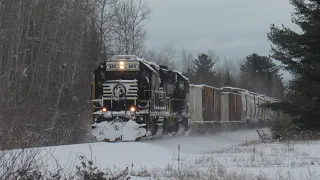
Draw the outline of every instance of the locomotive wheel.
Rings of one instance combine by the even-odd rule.
[[[188,118],[183,118],[183,119],[182,123],[185,129],[184,130],[184,131],[188,131],[189,129]]]
[[[172,131],[175,136],[176,132],[177,134],[179,130],[179,124],[180,123],[176,122],[172,124]]]
[[[149,124],[148,128],[152,135],[153,136],[157,133],[158,127],[159,126],[155,123],[150,123],[152,124]]]
[[[173,129],[172,124],[169,124],[168,127],[168,133],[173,133]]]
[[[169,133],[168,120],[165,116],[164,118],[163,125],[163,135],[167,135]]]

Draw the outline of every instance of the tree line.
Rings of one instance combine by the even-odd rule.
[[[279,99],[285,99],[285,83],[280,72],[280,66],[275,64],[274,60],[269,56],[258,55],[257,52],[243,58],[233,58],[225,57],[223,58],[210,49],[206,52],[198,53],[196,57],[193,53],[183,48],[179,52],[174,46],[172,42],[164,45],[162,49],[154,50],[148,50],[141,55],[149,61],[152,61],[161,64],[166,65],[172,68],[180,70],[185,76],[189,78],[190,83],[195,84],[205,84],[216,87],[221,87],[228,86],[241,88]]]
[[[177,60],[172,43],[165,45],[162,50],[151,50],[146,48],[147,31],[145,27],[145,21],[151,18],[151,10],[145,0],[54,0],[6,0],[0,2],[0,149],[4,149],[76,143],[90,141],[91,131],[89,122],[90,108],[90,85],[93,70],[99,63],[115,54],[134,54],[153,61],[174,66]],[[319,71],[319,19],[320,5],[318,1],[312,0],[307,3],[302,0],[289,0],[296,8],[294,22],[301,27],[303,33],[297,33],[285,27],[281,28],[272,25],[268,38],[274,45],[270,56],[251,55],[242,60],[228,59],[222,59],[211,51],[207,53],[200,53],[197,57],[183,49],[181,53],[182,72],[190,78],[191,83],[212,85],[217,87],[226,86],[234,86],[265,94],[283,100],[282,102],[268,105],[268,107],[293,115],[298,124],[307,129],[319,128]],[[278,60],[294,75],[294,79],[285,88],[277,66],[270,59]]]
[[[103,60],[109,58],[114,54],[134,54],[139,55],[144,51],[146,38],[145,20],[149,19],[151,11],[146,2],[133,0],[122,1],[118,0],[6,0],[0,2],[0,149],[4,149],[76,143],[82,142],[92,134],[89,122],[90,102],[90,84],[94,68]]]
[[[199,53],[195,59],[193,54],[183,49],[182,52],[182,62],[183,66],[182,70],[184,75],[188,77],[191,83],[196,84],[205,84],[216,87],[221,87],[228,86],[241,88],[245,89],[279,99],[283,99],[285,95],[285,90],[283,78],[279,71],[279,67],[274,63],[270,57],[257,55],[259,54],[254,53],[242,59],[235,59],[221,58],[212,51],[205,53]]]

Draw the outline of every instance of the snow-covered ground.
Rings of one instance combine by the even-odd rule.
[[[106,165],[110,167],[116,166],[120,168],[124,168],[133,164],[133,166],[139,168],[145,166],[149,168],[158,167],[163,168],[174,161],[178,152],[178,145],[180,145],[180,149],[181,155],[193,156],[239,144],[251,140],[258,139],[258,133],[254,130],[241,130],[233,132],[223,132],[210,135],[188,136],[174,136],[167,138],[149,140],[145,140],[140,142],[99,142],[87,144],[66,145],[64,146],[48,147],[43,150],[44,156],[49,150],[51,155],[63,166],[73,164],[76,156],[83,155],[88,158],[92,158],[96,165],[101,166],[105,166]]]
[[[292,142],[276,142],[270,143],[250,142],[247,144],[235,146],[203,154],[195,158],[184,157],[180,162],[180,174],[182,174],[184,179],[213,179],[217,178],[226,179],[272,179],[309,180],[316,180],[320,179],[320,141],[298,142]],[[166,173],[160,172],[157,176],[162,176]],[[168,171],[175,175],[177,172]]]
[[[191,136],[192,135],[186,136],[181,136],[173,137],[162,139],[157,139],[146,141],[146,143],[154,145],[161,147],[177,150],[178,145],[180,144],[181,152],[192,154],[206,153],[206,152],[220,149],[243,143],[247,141],[255,140],[260,139],[255,128],[250,130],[242,130],[216,133],[211,135],[203,135],[195,136],[197,135]],[[268,128],[263,128],[264,132],[268,132]]]
[[[298,179],[320,179],[320,141],[298,142],[286,142],[260,143],[256,130],[238,130],[240,131],[216,133],[212,135],[190,136],[182,136],[150,140],[139,142],[115,142],[113,143],[101,142],[86,144],[69,145],[43,148],[39,155],[48,160],[47,164],[51,165],[50,169],[57,169],[56,164],[59,163],[61,167],[69,171],[75,170],[74,165],[79,165],[81,161],[75,157],[82,155],[89,159],[92,159],[95,165],[102,169],[107,168],[117,171],[123,170],[127,167],[135,173],[141,173],[145,176],[153,176],[158,179],[201,179]],[[178,159],[178,145],[180,145],[179,160]]]

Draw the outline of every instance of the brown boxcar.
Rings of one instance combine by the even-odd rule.
[[[237,122],[241,122],[243,113],[242,97],[242,95],[240,94],[236,94],[236,120]]]
[[[229,93],[229,121],[232,122],[236,121],[236,94],[234,93]]]
[[[202,108],[203,106],[203,118],[205,122],[213,122],[214,118],[214,92],[213,87],[205,86],[203,88],[203,94],[202,99],[203,97],[203,103]]]
[[[213,104],[214,112],[214,122],[221,122],[221,90],[216,88],[213,89],[213,90],[214,106]]]
[[[228,92],[229,96],[229,121],[232,122],[241,122],[242,118],[243,115],[244,117],[245,111],[243,110],[243,106],[242,101],[243,101],[241,93],[243,90],[243,89],[231,87],[223,87],[222,90],[224,92]]]

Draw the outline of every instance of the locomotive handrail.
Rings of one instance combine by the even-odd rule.
[[[159,91],[155,90],[155,93],[165,94],[165,92],[163,91]]]
[[[186,101],[186,99],[170,99],[170,101]]]
[[[136,100],[139,102],[148,102],[152,100],[150,100]]]
[[[94,99],[91,101],[95,102],[99,102],[100,101],[101,103],[102,99]]]

